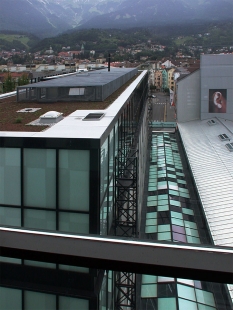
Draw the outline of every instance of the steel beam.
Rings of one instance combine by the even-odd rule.
[[[223,283],[233,284],[233,248],[193,245],[167,242],[165,243],[113,238],[108,238],[92,236],[70,235],[58,233],[53,233],[16,229],[5,228],[0,227],[0,255],[4,256],[41,261],[53,262],[100,269],[131,272],[142,274],[146,274],[159,275]]]

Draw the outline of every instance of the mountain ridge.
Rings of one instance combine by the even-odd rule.
[[[229,0],[199,0],[195,1],[185,0],[96,0],[22,0],[0,0],[0,31],[7,30],[14,30],[28,32],[38,36],[41,38],[54,36],[72,29],[95,28],[126,28],[161,25],[183,23],[200,20],[201,21],[221,21],[233,19],[233,1]]]

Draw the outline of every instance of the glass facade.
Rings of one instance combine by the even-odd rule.
[[[176,135],[168,133],[152,133],[148,177],[148,183],[145,216],[145,227],[141,234],[147,239],[187,243],[202,244],[210,244],[207,228],[203,220],[200,219],[198,202],[188,175],[188,171],[184,167],[184,161],[181,156],[182,152],[179,148]],[[225,297],[223,292],[225,289],[223,285],[197,281],[157,276],[146,275],[142,275],[140,292],[141,296],[141,308],[146,310],[155,309],[159,310],[168,309],[180,310],[193,309],[198,310],[231,309],[227,300],[223,301]]]
[[[90,192],[90,151],[86,150],[70,150],[27,148],[6,148],[0,148],[0,172],[1,176],[0,203],[0,224],[15,227],[23,227],[33,229],[54,230],[72,233],[89,233],[89,216],[90,204],[89,200]]]
[[[179,147],[174,136],[166,133],[153,135],[151,143],[148,188],[144,188],[146,171],[148,142],[148,119],[146,103],[147,97],[147,75],[145,75],[122,106],[113,122],[98,142],[69,139],[35,139],[22,139],[14,145],[12,141],[0,144],[0,225],[14,227],[79,234],[114,235],[116,199],[119,190],[116,185],[116,176],[120,175],[127,165],[129,157],[136,153],[137,165],[136,189],[137,229],[144,239],[190,243],[208,243],[209,240],[199,214],[191,202],[193,195],[190,190],[180,155]],[[116,284],[116,279],[120,279],[121,273],[110,271],[94,270],[90,268],[65,265],[52,262],[44,262],[1,257],[0,309],[63,309],[99,310],[115,309],[116,300],[130,287],[123,288]],[[139,300],[138,309],[200,310],[229,309],[221,301],[224,297],[224,289],[222,285],[182,279],[147,275],[137,275]],[[146,190],[146,200],[144,195]]]
[[[4,287],[0,287],[0,308],[6,310],[43,310],[47,309],[52,310],[71,310],[76,309],[89,310],[89,302],[87,299],[83,299],[64,296],[55,295],[42,292],[37,292],[33,291],[16,289]]]
[[[106,140],[102,144],[100,154],[101,154],[100,177],[100,235],[112,234],[111,230],[114,210],[114,201],[116,196],[115,177],[119,173],[119,169],[123,169],[130,152],[135,152],[137,149],[140,162],[139,166],[140,170],[138,175],[140,186],[140,194],[137,201],[141,206],[143,193],[144,176],[146,161],[145,161],[147,150],[147,113],[144,113],[144,110],[147,91],[147,85],[144,80],[138,87],[132,96],[127,100],[121,113],[113,128],[110,132]],[[117,165],[115,161],[117,157],[122,165]]]

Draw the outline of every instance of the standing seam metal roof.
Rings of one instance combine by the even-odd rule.
[[[233,153],[228,151],[224,144],[228,143],[220,141],[218,134],[227,134],[233,141],[233,122],[222,119],[215,119],[218,124],[210,127],[207,123],[208,120],[187,122],[187,123],[178,124],[179,129],[183,143],[190,165],[201,201],[209,226],[215,245],[233,246]],[[228,285],[232,300],[233,300],[233,285]]]

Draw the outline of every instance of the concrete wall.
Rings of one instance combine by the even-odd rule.
[[[176,91],[177,97],[176,103],[177,109],[177,121],[180,122],[185,122],[200,119],[200,70],[197,70],[179,81],[177,81],[177,87]]]
[[[202,55],[201,58],[201,119],[206,119],[214,117],[217,117],[230,120],[233,120],[233,58],[233,54],[219,54],[217,55]],[[220,99],[217,97],[220,96]]]

